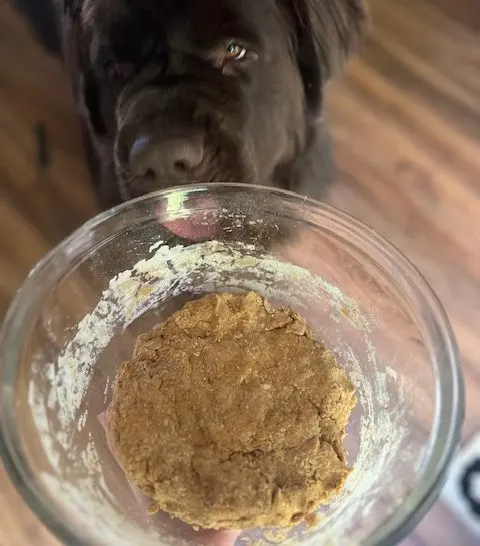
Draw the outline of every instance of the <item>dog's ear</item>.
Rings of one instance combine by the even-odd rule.
[[[367,19],[365,0],[289,0],[295,23],[297,56],[307,95],[309,106],[314,109],[321,100],[323,86],[331,77],[340,72],[350,54],[357,46]]]

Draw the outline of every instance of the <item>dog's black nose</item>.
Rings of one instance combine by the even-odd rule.
[[[203,138],[199,135],[177,137],[153,138],[142,136],[136,139],[130,150],[129,160],[131,173],[138,177],[146,177],[158,180],[167,180],[181,181],[194,175],[202,163],[204,158],[205,150]]]

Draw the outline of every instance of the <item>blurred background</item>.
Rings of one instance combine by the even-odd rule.
[[[480,543],[480,162],[480,0],[369,0],[374,25],[360,56],[351,63],[347,75],[328,89],[328,110],[335,146],[338,179],[328,195],[328,202],[364,220],[397,245],[414,262],[440,296],[452,322],[460,347],[466,382],[467,409],[463,435],[463,465],[478,462],[479,471],[471,477],[470,498],[461,487],[462,467],[455,473],[438,503],[403,546],[472,546]],[[79,128],[68,84],[60,62],[46,53],[36,41],[26,22],[14,11],[8,0],[0,0],[0,318],[32,265],[55,244],[97,212],[84,161]],[[23,503],[0,468],[0,546],[59,546]]]

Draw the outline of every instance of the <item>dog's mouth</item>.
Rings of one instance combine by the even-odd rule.
[[[118,113],[118,127],[113,158],[122,200],[130,200],[156,191],[187,185],[201,185],[209,183],[253,183],[257,181],[257,162],[253,155],[254,146],[246,138],[239,110],[235,111],[219,102],[215,102],[205,88],[199,88],[197,97],[186,95],[184,89],[169,95],[163,90],[145,89],[122,103]],[[218,205],[213,198],[197,197],[194,204],[188,199],[189,210],[171,212],[166,204],[159,205],[156,211],[159,222],[176,235],[187,240],[204,240],[215,237],[221,228],[218,211]]]
[[[158,220],[162,225],[174,234],[184,239],[196,241],[200,240],[213,239],[220,228],[218,212],[219,210],[217,202],[213,197],[204,196],[196,199],[194,208],[190,209],[186,208],[182,210],[181,206],[175,205],[175,209],[171,211],[168,202],[159,203],[155,208]]]
[[[128,162],[115,160],[115,167],[116,175],[119,182],[123,200],[129,200],[159,190],[186,185],[199,185],[211,183],[253,183],[255,179],[253,169],[249,167],[247,162],[240,158],[240,153],[227,147],[208,150],[201,165],[192,170],[187,167],[181,168],[171,176],[164,172],[156,172],[152,169],[146,168],[141,174],[133,172]]]
[[[201,185],[215,183],[254,183],[255,179],[250,169],[246,169],[238,160],[236,155],[227,153],[223,150],[212,156],[205,170],[194,174],[186,173],[184,178],[165,178],[159,179],[153,176],[136,177],[123,170],[118,173],[118,178],[123,200],[127,201],[159,190],[172,189],[179,186],[192,185]],[[168,200],[157,205],[155,209],[159,223],[175,235],[184,239],[195,241],[215,239],[222,229],[222,223],[220,219],[218,202],[213,197],[199,196],[193,201],[189,200],[185,206],[177,204],[172,208]],[[174,195],[179,197],[179,192]]]

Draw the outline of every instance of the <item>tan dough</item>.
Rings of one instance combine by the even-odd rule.
[[[111,444],[130,481],[138,486],[158,507],[188,523],[205,528],[241,529],[266,525],[288,526],[297,523],[340,491],[349,473],[343,441],[349,415],[356,403],[354,389],[347,375],[337,364],[332,353],[314,339],[311,331],[302,318],[290,309],[275,309],[256,293],[238,295],[228,294],[210,295],[188,304],[152,331],[139,337],[132,360],[123,364],[118,372],[112,402],[108,411],[107,430]]]

